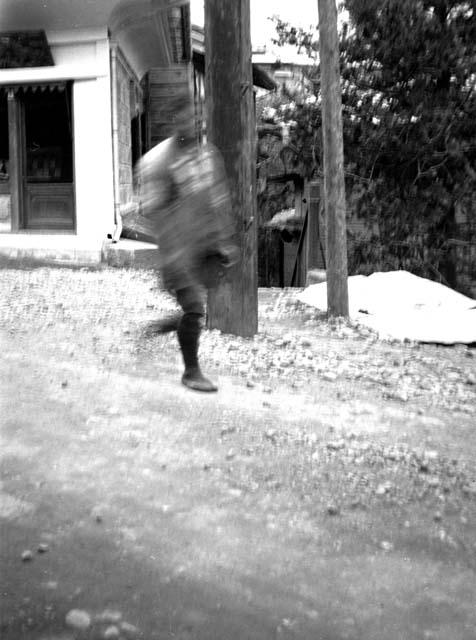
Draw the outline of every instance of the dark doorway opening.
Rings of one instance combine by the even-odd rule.
[[[24,229],[47,230],[74,230],[75,222],[74,210],[73,127],[71,105],[71,91],[69,85],[54,87],[38,87],[24,90],[21,97],[25,137],[24,169],[23,173],[25,189],[24,209],[22,218]]]

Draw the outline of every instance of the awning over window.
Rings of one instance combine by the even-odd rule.
[[[37,67],[48,66],[53,66],[54,62],[48,42],[44,31],[38,30],[36,31],[18,31],[0,32],[0,68],[4,69]]]
[[[53,82],[32,82],[5,84],[0,85],[0,91],[6,91],[4,92],[12,91],[17,94],[19,91],[26,92],[34,92],[56,91],[63,92],[66,88],[66,81],[55,81]]]
[[[252,64],[253,85],[270,91],[276,90],[277,84],[266,72],[265,70],[255,63]],[[200,73],[205,74],[205,53],[195,50],[193,52],[193,61],[195,69]]]

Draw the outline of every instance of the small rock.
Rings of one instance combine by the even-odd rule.
[[[440,522],[442,520],[442,516],[441,512],[437,511],[436,511],[433,516],[433,520],[436,522]]]
[[[272,393],[272,388],[268,386],[264,386],[262,390],[264,394],[265,393],[270,394]]]
[[[380,547],[383,551],[388,552],[392,551],[394,549],[394,545],[391,542],[387,541],[381,541],[380,543]]]
[[[68,385],[68,381],[66,380],[64,381],[62,381],[61,386],[62,388],[66,388]]]
[[[58,587],[58,582],[56,581],[47,581],[47,582],[42,584],[43,587],[49,590],[56,590]]]
[[[112,625],[117,623],[122,620],[122,614],[120,611],[111,609],[106,609],[95,616],[95,621],[103,623],[108,623]]]
[[[120,637],[120,632],[117,626],[112,625],[108,627],[107,627],[103,633],[103,638],[106,640],[114,640]]]
[[[232,497],[238,498],[242,496],[243,495],[243,491],[239,489],[235,488],[232,488],[228,490],[228,494]]]
[[[31,550],[26,550],[22,552],[21,557],[22,561],[24,562],[28,562],[32,560],[33,556],[33,554]]]
[[[119,628],[120,626],[120,630],[126,637],[130,638],[133,638],[139,635],[139,629],[133,625],[125,621],[120,623]]]
[[[326,373],[322,374],[322,378],[323,380],[331,382],[335,382],[336,381],[338,377],[335,373],[331,372],[324,372]]]
[[[476,480],[472,482],[467,484],[462,487],[462,489],[463,493],[467,496],[476,496]]]
[[[327,442],[326,447],[331,450],[339,450],[344,448],[345,446],[345,440],[343,439],[338,439],[340,440],[336,440]]]
[[[235,426],[227,425],[222,428],[220,434],[222,436],[233,433],[236,431],[236,427]]]
[[[103,520],[102,509],[99,507],[94,507],[91,512],[92,517],[94,518],[97,523],[101,523]]]
[[[253,381],[249,380],[247,380],[246,385],[249,388],[253,388],[255,387],[255,383]]]
[[[391,482],[386,482],[377,486],[376,493],[378,495],[383,495],[388,494],[392,487],[393,486]]]
[[[472,386],[476,385],[476,376],[472,374],[469,374],[466,379],[466,384]]]
[[[236,454],[236,452],[232,449],[231,449],[226,453],[226,457],[225,455],[226,460],[231,460],[235,458]]]
[[[438,477],[434,476],[428,476],[427,479],[427,484],[431,487],[437,487],[440,485],[440,481]]]
[[[273,429],[268,429],[265,433],[264,435],[265,439],[272,441],[273,443],[276,442],[277,434],[278,433],[277,430]]]
[[[49,545],[46,543],[39,543],[37,551],[41,554],[46,553],[49,549]]]
[[[65,619],[66,625],[79,630],[85,630],[89,628],[91,624],[91,616],[85,611],[77,609],[73,609],[68,612]]]
[[[387,394],[386,395],[387,398],[393,400],[397,400],[404,403],[408,402],[409,398],[408,394],[406,391],[400,390],[396,390],[398,391],[391,392]]]
[[[327,506],[327,511],[328,515],[335,516],[340,514],[340,510],[339,506],[333,503],[329,503]]]

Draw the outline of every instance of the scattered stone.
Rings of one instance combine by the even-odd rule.
[[[61,386],[62,388],[66,388],[68,385],[68,381],[66,380],[64,381],[62,381]]]
[[[376,490],[376,494],[381,496],[389,493],[393,486],[394,485],[390,482],[386,482],[379,485],[378,486]]]
[[[402,390],[397,390],[395,391],[389,392],[384,395],[389,399],[394,400],[396,400],[405,403],[409,401],[409,396],[407,392]]]
[[[56,590],[58,587],[58,582],[56,581],[48,581],[44,583],[41,585],[45,588],[49,590]]]
[[[228,434],[232,434],[232,433],[236,432],[236,427],[231,425],[227,425],[222,428],[220,434],[222,437]]]
[[[476,496],[476,480],[472,482],[464,485],[462,488],[463,493],[467,496]]]
[[[249,380],[247,380],[246,385],[247,387],[253,389],[251,388],[255,388],[255,383],[253,381]]]
[[[433,516],[433,520],[436,522],[440,522],[442,519],[442,514],[440,511],[436,511]]]
[[[340,439],[338,440],[330,441],[326,443],[326,447],[330,450],[340,450],[344,448],[345,448],[345,441],[344,439]]]
[[[131,624],[125,621],[124,621],[120,623],[119,627],[122,634],[129,638],[133,638],[139,635],[140,632],[138,628]]]
[[[102,509],[98,506],[92,509],[91,514],[97,523],[102,523],[103,519]]]
[[[49,545],[46,543],[39,543],[37,551],[41,554],[46,553],[49,549]]]
[[[327,511],[328,515],[335,516],[340,514],[340,509],[338,505],[334,503],[329,503],[327,506]]]
[[[65,620],[66,625],[79,630],[85,630],[89,628],[91,624],[91,616],[85,611],[77,609],[71,609],[67,614]]]
[[[232,488],[228,490],[228,494],[232,497],[237,498],[242,497],[243,493],[244,492],[240,489],[236,488]]]
[[[394,544],[388,541],[381,541],[380,543],[380,547],[383,551],[388,552],[392,551],[394,548]]]
[[[268,429],[264,434],[265,439],[269,440],[274,443],[276,442],[277,436],[277,430],[273,429]]]
[[[22,552],[21,557],[22,561],[24,562],[28,562],[32,560],[33,558],[33,554],[31,550],[26,550]]]
[[[233,449],[229,449],[225,456],[226,460],[231,460],[235,458],[236,454],[236,453]]]
[[[114,640],[120,637],[120,632],[117,626],[111,625],[105,629],[102,635],[105,640]]]
[[[116,610],[110,609],[106,609],[95,616],[95,621],[102,623],[116,624],[122,620],[122,612]]]

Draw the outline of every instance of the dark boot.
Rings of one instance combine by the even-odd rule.
[[[201,323],[202,315],[197,313],[184,313],[177,330],[177,335],[183,358],[185,369],[182,379],[182,383],[189,388],[195,390],[205,392],[213,392],[217,391],[217,387],[202,374],[198,361],[198,353],[199,339],[201,331]]]

